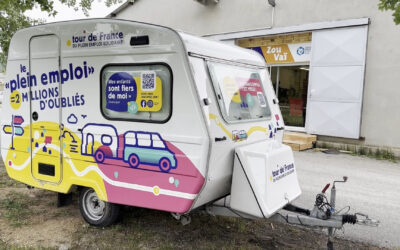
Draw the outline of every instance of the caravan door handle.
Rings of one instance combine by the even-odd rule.
[[[283,130],[284,130],[284,127],[278,127],[277,129],[278,131]]]
[[[228,137],[225,136],[221,137],[215,137],[215,142],[225,141],[227,138]]]

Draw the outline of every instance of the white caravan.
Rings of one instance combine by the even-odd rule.
[[[164,27],[128,21],[104,19],[93,19],[47,24],[20,30],[13,37],[10,45],[1,122],[1,154],[10,177],[31,186],[68,194],[77,186],[80,192],[79,202],[82,215],[88,223],[100,226],[110,225],[117,218],[120,204],[169,211],[178,218],[198,208],[207,207],[222,198],[225,206],[239,214],[251,217],[268,218],[301,195],[291,148],[281,143],[284,124],[264,60],[257,52],[192,36]]]

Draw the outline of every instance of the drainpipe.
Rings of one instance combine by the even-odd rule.
[[[268,0],[268,2],[272,7],[272,17],[271,24],[269,28],[272,28],[274,25],[275,10],[276,4],[275,0]]]

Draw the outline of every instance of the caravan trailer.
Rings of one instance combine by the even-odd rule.
[[[30,186],[67,194],[78,188],[80,210],[87,223],[99,226],[110,225],[117,218],[120,205],[134,206],[167,211],[179,216],[214,203],[222,198],[229,201],[229,209],[241,214],[259,218],[268,218],[301,195],[291,148],[281,143],[284,124],[264,59],[256,52],[189,35],[164,27],[122,20],[92,19],[46,24],[20,30],[13,36],[9,51],[3,108],[1,112],[1,153],[9,177]]]

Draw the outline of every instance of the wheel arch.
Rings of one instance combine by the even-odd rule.
[[[84,183],[80,181],[79,182],[72,185],[72,187],[75,186],[78,191],[79,192],[83,190],[85,188],[92,188],[96,193],[100,200],[108,202],[108,197],[105,188],[102,188],[101,185],[94,181],[90,181],[86,180],[85,181]]]

